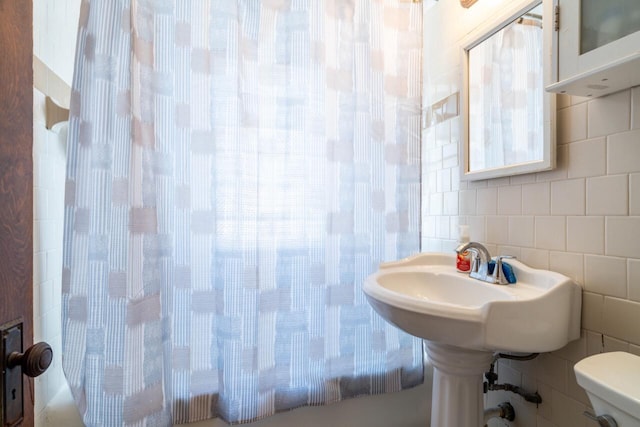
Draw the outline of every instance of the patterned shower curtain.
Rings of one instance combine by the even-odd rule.
[[[217,417],[233,423],[245,422],[301,406],[326,404],[351,397],[399,390],[422,383],[422,342],[398,331],[372,312],[361,290],[362,281],[383,261],[401,258],[419,250],[421,6],[392,0],[83,0],[72,95],[65,207],[63,298],[63,368],[84,421],[87,426],[163,426]]]

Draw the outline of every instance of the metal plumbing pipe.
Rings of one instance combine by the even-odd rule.
[[[489,420],[493,418],[500,418],[505,419],[512,422],[515,418],[515,410],[509,402],[503,402],[496,407],[485,409],[484,414],[484,426],[486,427]]]

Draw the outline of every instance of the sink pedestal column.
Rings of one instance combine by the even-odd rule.
[[[482,426],[484,416],[483,391],[483,374],[488,370],[493,359],[493,353],[473,350],[469,350],[435,342],[425,341],[429,358],[434,368],[431,416],[431,427],[477,427]]]

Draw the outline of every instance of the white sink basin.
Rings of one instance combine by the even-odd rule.
[[[553,351],[578,338],[580,333],[581,288],[567,277],[555,272],[533,269],[514,259],[508,260],[517,278],[517,283],[508,285],[494,285],[472,278],[455,270],[455,254],[422,253],[399,261],[382,264],[379,271],[366,278],[363,288],[370,304],[384,319],[411,334],[427,340],[472,350],[520,352],[524,353]]]

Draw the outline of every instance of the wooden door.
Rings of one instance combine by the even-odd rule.
[[[25,349],[32,344],[33,333],[32,286],[33,230],[33,174],[32,151],[33,132],[32,9],[32,1],[16,0],[0,0],[0,293],[0,326],[19,319],[23,322],[23,345]],[[33,379],[24,376],[23,385],[24,419],[21,426],[29,427],[34,425],[33,406],[34,394]]]

